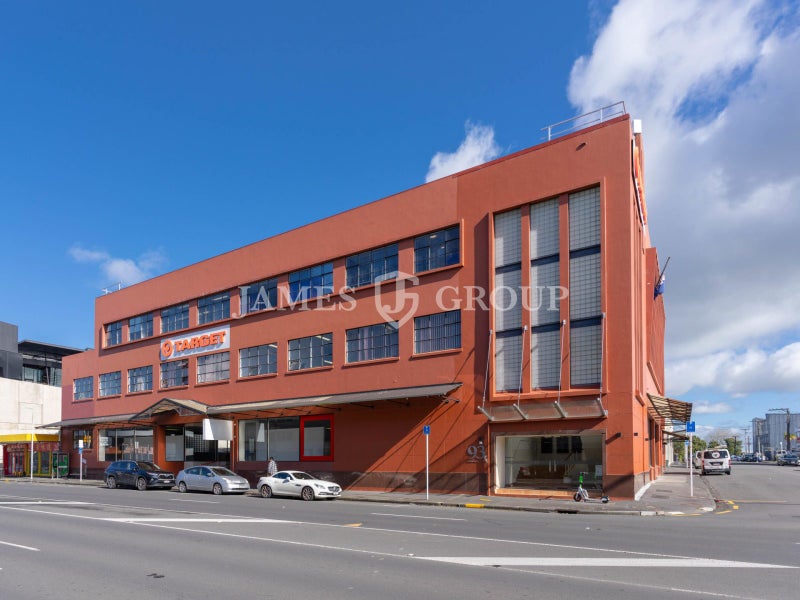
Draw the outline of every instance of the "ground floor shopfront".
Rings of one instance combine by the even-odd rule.
[[[66,473],[63,460],[64,455],[60,450],[59,438],[58,434],[15,434],[0,436],[0,445],[2,449],[2,468],[3,476],[12,477],[50,477]],[[61,471],[57,470],[60,465]]]
[[[164,398],[140,413],[62,422],[62,449],[72,454],[70,464],[77,467],[80,454],[86,461],[86,476],[100,479],[109,462],[125,459],[150,461],[174,472],[198,464],[223,464],[248,478],[253,485],[266,471],[268,459],[273,456],[281,469],[300,469],[339,483],[346,489],[424,491],[426,480],[433,492],[508,495],[570,496],[582,475],[586,488],[620,498],[633,497],[636,491],[661,474],[664,466],[664,435],[657,420],[648,418],[647,434],[641,438],[610,433],[608,416],[595,401],[573,401],[560,404],[563,415],[535,414],[529,409],[521,419],[519,411],[478,411],[451,395],[458,383],[398,390],[212,407],[185,399]],[[644,468],[631,468],[632,457],[638,453]],[[428,462],[426,478],[426,445]]]

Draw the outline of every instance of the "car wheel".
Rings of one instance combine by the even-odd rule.
[[[179,492],[184,493],[188,492],[187,491],[187,487],[184,481],[182,481],[178,484],[178,488]]]
[[[729,470],[727,471],[726,472],[727,475],[731,475],[731,470]]]
[[[109,489],[114,489],[117,487],[116,480],[114,476],[109,476],[107,479],[106,484]]]
[[[575,492],[575,493],[573,496],[573,500],[576,502],[580,502],[582,498],[582,496],[579,492]]]
[[[139,477],[136,482],[136,486],[137,490],[142,491],[146,490],[147,486],[146,481],[143,477]]]
[[[301,494],[301,498],[305,501],[310,501],[314,500],[314,492],[312,488],[307,486],[302,489]]]
[[[212,491],[214,495],[221,495],[223,491],[221,484],[217,483],[216,482],[213,486]]]
[[[261,486],[260,491],[260,495],[264,498],[271,498],[273,494],[272,489],[270,486],[265,484]]]

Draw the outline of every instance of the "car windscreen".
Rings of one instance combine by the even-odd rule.
[[[311,480],[315,479],[315,478],[308,474],[304,472],[292,472],[293,477],[296,479],[307,480]]]
[[[149,462],[138,461],[137,464],[139,468],[148,471],[156,471],[161,470],[156,464]]]
[[[212,467],[211,470],[214,474],[222,476],[236,476],[236,474],[230,470],[226,468],[222,467]]]

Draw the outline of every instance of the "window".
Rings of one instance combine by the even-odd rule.
[[[161,312],[161,333],[167,333],[189,327],[189,304],[182,304],[163,309]]]
[[[244,420],[239,421],[239,456],[243,461],[264,462],[272,455],[280,465],[280,461],[310,461],[333,460],[333,415],[314,415],[303,417],[281,417],[277,418]]]
[[[136,392],[151,391],[153,388],[153,369],[151,365],[130,369],[128,371],[128,393]]]
[[[73,449],[78,450],[80,447],[80,441],[83,440],[83,449],[91,449],[93,437],[92,436],[92,430],[73,430]]]
[[[83,378],[75,379],[73,383],[73,399],[78,400],[92,398],[93,396],[93,377],[85,377]]]
[[[239,377],[247,377],[268,374],[273,374],[277,372],[277,344],[274,343],[241,349],[239,355]]]
[[[161,374],[160,378],[161,382],[161,388],[168,388],[188,385],[188,359],[174,361],[165,363],[161,363],[160,368]]]
[[[229,379],[229,351],[220,353],[198,356],[197,361],[197,383],[205,383],[225,380]]]
[[[274,278],[247,285],[240,286],[241,308],[241,314],[247,314],[277,307],[277,279]]]
[[[121,394],[121,371],[111,372],[112,373],[101,374],[99,377],[99,388],[98,393],[100,397]]]
[[[318,416],[311,416],[301,417],[300,443],[301,449],[301,453],[300,460],[333,460],[333,455],[332,451],[333,443],[333,416],[329,415],[320,415]]]
[[[494,271],[495,279],[494,300],[495,362],[495,390],[499,392],[519,392],[521,383],[523,334],[522,325],[522,308],[521,223],[521,211],[518,209],[494,215],[494,252],[495,260]]]
[[[289,342],[289,363],[288,367],[289,371],[293,371],[328,366],[332,365],[332,333],[323,334],[291,340]]]
[[[108,347],[117,345],[122,342],[122,321],[117,322],[106,325],[105,330],[106,346]]]
[[[456,225],[447,229],[417,237],[414,242],[415,260],[415,274],[460,263],[460,227]]]
[[[561,383],[561,343],[560,298],[559,209],[558,198],[534,203],[530,208],[530,241],[531,263],[530,271],[531,291],[530,312],[531,326],[531,389],[557,388]]]
[[[346,335],[346,362],[351,363],[399,356],[398,335],[398,322],[384,323],[347,330]]]
[[[201,298],[198,300],[199,324],[203,324],[230,318],[230,297],[228,292],[218,294]]]
[[[289,274],[289,288],[290,298],[292,302],[304,301],[317,297],[328,295],[333,293],[333,263],[329,262],[324,264],[297,271]]]
[[[152,462],[154,458],[153,447],[153,429],[134,427],[122,429],[107,429],[99,430],[98,460],[110,462],[121,460],[145,461]]]
[[[600,229],[600,191],[598,187],[569,195],[570,265],[570,369],[572,386],[595,386],[601,382],[602,342],[601,283],[600,260],[601,244]]]
[[[414,324],[415,354],[461,348],[461,317],[459,309],[452,311],[414,318]]]
[[[147,313],[149,314],[142,315],[129,319],[129,341],[132,341],[153,336],[153,317],[152,313]]]
[[[348,287],[355,288],[386,280],[397,278],[398,260],[398,244],[391,244],[386,246],[361,253],[346,258],[346,282]]]

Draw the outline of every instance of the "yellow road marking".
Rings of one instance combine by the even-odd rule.
[[[363,524],[359,523],[352,523],[354,524],[349,524],[343,525],[346,527],[359,527]]]
[[[466,503],[464,506],[468,508],[484,508],[485,505],[483,504],[471,503]]]

